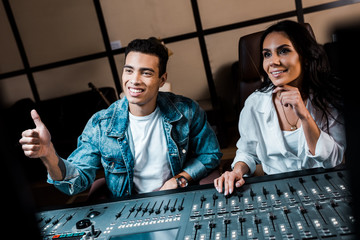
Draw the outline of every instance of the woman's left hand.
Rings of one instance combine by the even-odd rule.
[[[309,113],[301,96],[299,89],[295,87],[288,85],[282,85],[284,86],[279,86],[274,89],[272,93],[279,93],[279,96],[280,102],[283,106],[288,107],[290,106],[294,111],[295,113],[300,119],[301,120],[307,117]]]
[[[320,136],[320,130],[316,123],[307,109],[298,88],[286,85],[280,87],[276,87],[272,93],[279,93],[280,102],[283,106],[287,107],[290,105],[293,110],[300,120],[308,147],[311,154],[315,155],[316,145],[318,140]]]

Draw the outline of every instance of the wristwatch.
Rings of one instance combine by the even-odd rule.
[[[183,188],[187,187],[188,185],[188,180],[183,176],[177,176],[179,177],[175,177],[178,187]]]

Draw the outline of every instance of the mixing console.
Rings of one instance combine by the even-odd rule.
[[[303,171],[246,179],[246,184],[228,196],[221,195],[214,189],[213,185],[195,186],[184,189],[158,192],[133,196],[114,201],[87,206],[74,207],[38,212],[37,217],[43,239],[64,239],[68,240],[85,239],[119,240],[134,239],[208,240],[233,239],[355,239],[354,226],[354,219],[351,208],[352,201],[347,170],[333,170],[313,169]]]

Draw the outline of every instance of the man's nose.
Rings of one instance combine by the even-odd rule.
[[[141,75],[136,73],[132,75],[131,80],[130,79],[131,84],[136,85],[140,84],[141,80],[140,76],[141,78]]]

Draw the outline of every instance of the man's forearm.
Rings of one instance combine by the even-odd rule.
[[[184,171],[180,173],[166,181],[164,184],[160,189],[161,190],[165,190],[174,189],[178,188],[178,184],[175,178],[181,176],[185,177],[188,181],[188,182],[192,181],[192,180],[191,176],[186,172]]]
[[[192,181],[192,177],[185,171],[184,171],[180,173],[173,178],[180,176],[181,176],[185,177],[188,181],[188,182]]]
[[[47,169],[48,172],[51,178],[55,181],[61,181],[65,178],[66,174],[66,169],[65,165],[63,161],[57,154],[51,142],[51,150],[48,156],[40,158]]]

